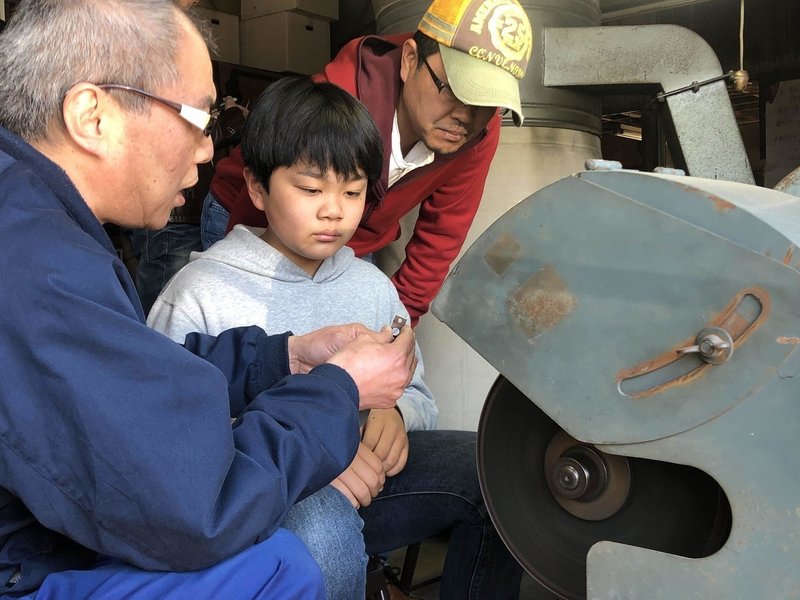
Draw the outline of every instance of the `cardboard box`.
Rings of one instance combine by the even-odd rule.
[[[195,7],[196,13],[209,27],[217,46],[217,51],[212,53],[212,58],[224,62],[239,64],[240,60],[239,21],[238,16],[200,7]]]
[[[314,74],[320,72],[330,60],[330,31],[328,22],[291,12],[279,13],[241,21],[240,26],[240,56],[242,65],[278,72],[285,71],[304,74]]]
[[[195,0],[196,6],[203,7],[238,16],[240,15],[240,10],[241,0]]]
[[[335,21],[339,19],[338,0],[241,0],[241,19],[244,20],[287,11],[328,21]]]

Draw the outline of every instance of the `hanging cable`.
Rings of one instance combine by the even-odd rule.
[[[743,65],[744,55],[744,33],[745,11],[745,0],[741,0],[740,9],[739,45],[739,69],[733,75],[733,80],[734,86],[737,91],[742,92],[746,89],[749,81],[749,73],[745,70]]]
[[[745,5],[744,0],[741,0],[740,15],[740,26],[739,35],[740,51],[739,55],[740,61],[740,70],[743,70],[744,43],[744,27],[745,11],[744,13]]]

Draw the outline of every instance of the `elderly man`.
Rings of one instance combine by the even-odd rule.
[[[102,227],[105,222],[127,227],[163,227],[172,208],[182,202],[180,190],[196,183],[198,164],[211,158],[208,111],[216,94],[206,44],[187,16],[169,0],[22,0],[0,39],[0,248],[6,258],[0,266],[1,361],[0,402],[0,593],[29,598],[323,598],[321,573],[296,536],[278,527],[290,506],[328,483],[352,461],[359,441],[358,408],[391,407],[407,385],[415,366],[413,333],[406,327],[394,341],[388,328],[379,334],[354,326],[333,327],[301,336],[267,336],[261,329],[244,327],[214,337],[191,334],[182,347],[147,327],[135,288]]]

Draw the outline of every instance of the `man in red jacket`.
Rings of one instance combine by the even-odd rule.
[[[335,83],[360,99],[373,117],[383,137],[385,163],[381,179],[368,191],[374,201],[349,245],[362,257],[387,246],[400,236],[400,219],[419,204],[419,213],[412,236],[405,249],[405,259],[392,279],[415,324],[429,309],[465,239],[481,199],[487,174],[498,144],[502,111],[510,111],[516,126],[523,122],[517,81],[525,74],[532,47],[531,27],[524,10],[516,0],[434,0],[414,33],[385,37],[369,36],[350,41],[316,79]],[[241,154],[237,151],[219,165],[203,210],[204,247],[217,240],[236,223],[264,226],[264,216],[252,206],[243,182]]]

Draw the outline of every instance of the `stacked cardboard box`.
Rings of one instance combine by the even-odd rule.
[[[217,48],[212,54],[213,59],[228,63],[239,64],[240,60],[240,47],[239,16],[206,8],[201,5],[195,8],[196,13],[205,22],[212,34]]]
[[[240,64],[272,71],[311,74],[321,71],[330,59],[330,21],[338,20],[338,0],[241,0],[240,43]]]

